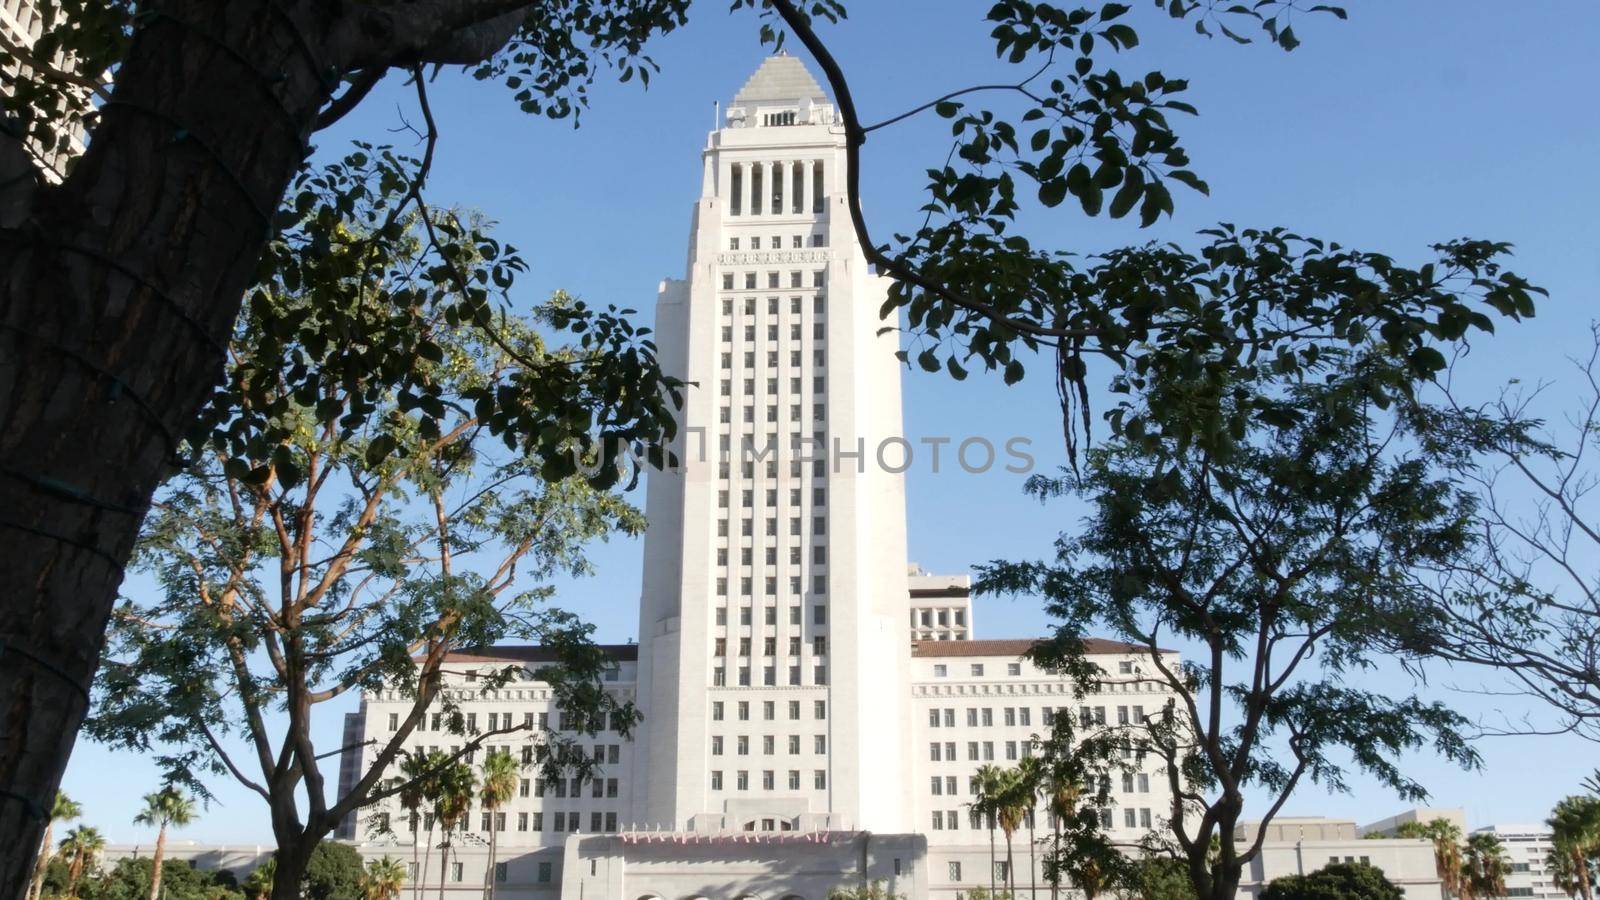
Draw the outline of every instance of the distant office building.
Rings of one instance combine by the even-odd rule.
[[[1549,826],[1513,824],[1488,826],[1474,829],[1473,833],[1490,833],[1499,838],[1511,862],[1511,871],[1506,880],[1508,898],[1538,898],[1542,900],[1565,900],[1567,894],[1555,885],[1546,863],[1552,848],[1552,834]]]

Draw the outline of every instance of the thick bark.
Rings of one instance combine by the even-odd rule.
[[[164,823],[159,830],[153,860],[151,883],[148,900],[159,900],[165,849],[166,827]]]
[[[0,855],[0,899],[24,896],[53,797],[83,718],[114,598],[150,498],[174,461],[175,445],[222,373],[224,346],[271,230],[272,217],[303,158],[318,115],[347,71],[485,52],[496,37],[503,41],[515,0],[423,0],[394,6],[263,0],[165,0],[146,7],[84,155],[59,186],[11,182],[0,200],[0,532],[0,734],[0,846],[24,850]],[[0,170],[15,162],[16,141],[0,134]]]
[[[0,846],[27,847],[29,852],[0,855],[0,898],[22,895],[45,821],[37,813],[55,793],[83,716],[115,594],[150,497],[174,459],[172,441],[194,416],[222,371],[221,345],[226,339],[269,232],[270,216],[302,158],[305,134],[329,91],[304,62],[281,18],[264,3],[169,3],[172,20],[196,23],[193,29],[155,20],[137,33],[88,150],[64,184],[39,189],[22,224],[0,231],[0,531],[0,585],[8,592],[0,611],[0,820]],[[286,73],[275,85],[199,33],[200,29],[251,50],[262,71]]]
[[[272,887],[271,900],[301,900],[303,883],[306,875],[311,851],[319,841],[312,841],[286,845],[280,841],[275,857],[276,863]]]
[[[53,837],[53,819],[46,822],[43,838],[41,842],[32,883],[30,885],[27,897],[31,900],[36,900],[41,896],[43,880],[47,871]]]

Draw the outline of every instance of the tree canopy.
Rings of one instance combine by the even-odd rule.
[[[1393,884],[1378,867],[1363,863],[1333,863],[1308,875],[1289,875],[1272,880],[1262,891],[1262,900],[1402,900],[1405,890]]]

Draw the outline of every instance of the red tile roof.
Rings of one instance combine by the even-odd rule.
[[[1022,639],[923,641],[913,643],[912,653],[913,657],[970,657],[989,656],[1019,657],[1035,646],[1044,643],[1044,639],[1026,638]],[[1147,648],[1140,645],[1099,638],[1084,638],[1083,642],[1087,654],[1147,653]]]

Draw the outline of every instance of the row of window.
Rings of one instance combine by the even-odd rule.
[[[996,743],[992,741],[967,741],[967,760],[972,761],[992,761],[996,759],[995,752]],[[934,762],[955,762],[960,760],[957,751],[957,742],[930,742],[930,760]],[[1004,759],[1014,761],[1024,757],[1031,757],[1034,749],[1034,741],[1003,741]]]
[[[740,721],[751,721],[752,706],[750,701],[737,701],[735,705],[736,718]],[[777,709],[776,701],[762,701],[762,720],[775,721]],[[713,721],[725,721],[726,705],[724,701],[713,701],[711,707]],[[789,700],[787,704],[788,719],[792,721],[800,719],[802,702],[798,700]],[[813,700],[813,718],[817,720],[826,720],[826,700]]]
[[[520,780],[518,796],[523,798],[532,797],[563,799],[569,796],[576,799],[582,797],[583,779],[575,778],[567,779],[563,778],[547,780],[543,778]],[[614,798],[619,796],[619,780],[615,778],[592,778],[590,782],[592,798]],[[617,761],[614,754],[610,762]]]
[[[722,272],[721,286],[723,291],[750,291],[763,290],[758,284],[758,273],[753,271],[743,272],[741,278],[735,278],[738,273]],[[782,273],[768,270],[765,281],[765,290],[783,290]],[[787,289],[805,289],[804,271],[790,270]],[[810,287],[814,289],[826,288],[826,269],[817,269],[812,271]],[[743,309],[745,315],[754,315],[756,311],[755,298],[746,298]],[[732,315],[732,299],[724,299],[723,304],[723,315]],[[822,295],[817,295],[816,312],[822,312],[826,307]],[[769,314],[776,314],[776,297],[769,299]],[[792,304],[792,312],[799,312],[798,304]]]
[[[750,791],[750,772],[746,770],[737,770],[734,774],[734,791]],[[776,790],[776,774],[775,770],[764,770],[759,773],[761,780],[761,790]],[[813,773],[812,785],[815,790],[825,790],[827,786],[827,775],[825,769],[815,769]],[[789,790],[801,790],[801,770],[788,770],[786,783]],[[710,789],[714,791],[724,790],[723,770],[712,770],[710,774]]]
[[[600,720],[591,723],[580,716],[561,711],[557,715],[557,731],[586,731],[590,725],[596,726],[594,730],[620,731],[620,713],[612,712],[608,720]],[[450,731],[449,713],[434,712],[423,716],[418,722],[415,732]],[[486,718],[488,731],[515,727],[517,714],[510,712],[488,712]],[[544,731],[548,730],[550,713],[545,712],[525,712],[520,714],[522,727]],[[465,712],[460,724],[469,735],[478,733],[478,712]],[[389,713],[388,718],[389,731],[397,731],[400,723],[400,713]]]
[[[827,295],[819,292],[813,295],[813,312],[820,318],[826,314],[827,306]],[[727,317],[733,316],[735,299],[727,298],[722,300],[723,328],[732,328]],[[745,297],[740,306],[744,316],[755,316],[758,308],[756,297]],[[798,315],[802,313],[804,299],[800,296],[789,296],[789,314]],[[770,316],[777,316],[779,312],[779,296],[767,296],[766,301],[766,313]],[[725,284],[730,276],[724,275]]]
[[[813,625],[822,626],[827,624],[827,607],[822,605],[814,605],[812,619]],[[746,605],[739,608],[739,624],[745,626],[753,625],[753,607]],[[768,605],[763,607],[764,613],[763,617],[765,625],[777,625],[777,606]],[[719,605],[715,610],[715,625],[725,627],[728,623],[728,607]],[[800,606],[792,604],[789,608],[789,624],[798,626],[801,622]]]
[[[814,636],[812,640],[812,653],[816,656],[825,656],[827,652],[827,636]],[[738,638],[737,650],[740,657],[748,657],[752,655],[753,647],[753,638]],[[763,641],[763,656],[777,656],[777,637],[766,637]],[[714,640],[714,656],[725,657],[729,654],[727,639],[719,637]],[[790,637],[788,645],[788,655],[795,656],[800,655],[802,643],[800,637]]]
[[[744,237],[732,235],[729,239],[729,251],[738,251],[742,249],[741,245],[742,241],[752,250],[763,250],[763,237],[759,235],[749,235]],[[814,232],[809,235],[809,246],[814,248],[827,246],[827,237],[825,232]],[[767,249],[780,250],[784,248],[783,235],[770,235],[767,240]],[[806,235],[794,234],[790,236],[790,249],[800,249],[807,244]]]
[[[736,735],[735,740],[735,755],[750,756],[750,735]],[[776,755],[776,736],[772,735],[761,736],[762,755]],[[787,740],[787,755],[800,755],[802,743],[800,735],[788,735]],[[820,755],[827,753],[827,735],[818,734],[813,736],[813,753]],[[724,755],[724,736],[714,735],[711,739],[711,754],[715,756]]]
[[[826,325],[820,321],[813,324],[812,336],[814,341],[826,341]],[[765,341],[774,344],[780,341],[780,330],[777,324],[768,325]],[[792,323],[788,331],[789,341],[801,341],[803,332],[799,323]],[[744,329],[743,342],[752,344],[756,342],[756,325],[746,325]],[[722,343],[729,344],[733,343],[734,330],[732,325],[723,325],[721,331]],[[825,350],[817,349],[814,354],[814,365],[823,367],[826,363]],[[746,366],[754,366],[753,356],[747,352]],[[768,364],[777,365],[775,355]],[[799,365],[797,356],[794,365]]]
[[[995,725],[994,707],[968,707],[965,711],[965,724],[969,727],[991,727]],[[1003,707],[1001,711],[1001,721],[1004,726],[1031,726],[1031,707]],[[1142,724],[1147,720],[1143,705],[1120,705],[1115,708],[1117,725]],[[1078,712],[1080,726],[1106,725],[1106,706],[1080,706]],[[957,710],[953,708],[929,708],[928,715],[930,727],[955,727]],[[1054,726],[1055,715],[1068,714],[1068,708],[1043,707],[1041,711],[1044,726]]]
[[[824,477],[827,473],[826,459],[812,459],[811,471],[814,477]],[[755,477],[755,462],[747,461],[741,464],[741,477],[752,481]],[[765,464],[764,475],[768,478],[776,478],[778,471],[776,460],[768,460]],[[731,477],[731,463],[724,461],[719,463],[719,478],[725,481]],[[790,477],[797,478],[802,475],[802,460],[792,460],[789,467]],[[771,449],[771,447],[759,455],[766,456]]]
[[[925,608],[911,610],[911,624],[915,626],[932,627],[936,619],[938,626],[966,626],[966,610],[958,608],[954,609],[941,609],[935,610]],[[1020,664],[1013,664],[1019,666],[1020,674]]]
[[[984,663],[972,663],[969,667],[970,677],[984,677],[986,669]],[[945,664],[934,664],[933,669],[934,676],[940,678],[949,677],[949,666]],[[1020,676],[1022,672],[1021,662],[1007,663],[1007,675],[1013,677]]]
[[[812,563],[817,565],[826,564],[826,545],[818,544],[812,547]],[[753,547],[742,547],[740,551],[740,566],[754,566]],[[767,547],[764,551],[765,565],[774,566],[778,563],[777,547]],[[790,546],[788,556],[790,565],[801,565],[801,546]],[[730,556],[729,547],[717,548],[717,565],[726,566],[730,564]]]
[[[757,407],[751,404],[743,406],[743,416],[741,421],[749,431],[758,418]],[[812,422],[826,422],[826,408],[824,402],[812,402]],[[769,423],[777,423],[779,419],[779,404],[774,403],[765,408],[765,420]],[[719,424],[732,425],[732,406],[724,405],[719,408]],[[802,415],[803,406],[799,403],[790,403],[790,421],[800,423],[804,421]],[[776,365],[774,352],[769,364]],[[798,352],[796,352],[794,365],[798,365]]]
[[[750,575],[739,578],[740,597],[753,597],[754,579]],[[826,575],[818,573],[812,576],[812,593],[819,595],[826,594]],[[778,592],[779,579],[775,576],[765,576],[764,581],[764,595],[775,596]],[[793,594],[801,594],[803,577],[797,575],[788,577],[788,593]],[[717,580],[717,597],[729,597],[730,578],[720,576]],[[821,534],[825,531],[823,518],[817,517],[814,521],[813,534]],[[769,519],[768,536],[776,536],[776,519]],[[745,535],[750,537],[750,532],[746,530]],[[752,520],[745,519],[747,525]],[[798,517],[793,522],[798,523]],[[797,534],[797,530],[790,533]]]
[[[737,686],[744,687],[753,686],[751,667],[743,666],[736,670]],[[777,686],[777,666],[764,666],[762,673],[761,686]],[[801,677],[802,666],[793,665],[788,667],[788,676],[786,684],[790,686],[799,686],[803,684]],[[713,669],[712,685],[719,687],[728,686],[726,667],[718,666]],[[827,667],[823,665],[814,665],[812,685],[821,686],[827,684]]]
[[[1145,773],[1123,772],[1121,778],[1122,793],[1150,793],[1150,776]],[[958,776],[952,775],[930,776],[930,793],[934,796],[958,796]],[[979,794],[979,778],[975,775],[969,777],[967,782],[968,794],[974,796]],[[1006,742],[1007,759],[1016,759],[1019,746],[1018,742]],[[1110,787],[1110,775],[1100,775],[1099,779],[1101,788],[1108,792]],[[1097,793],[1093,775],[1085,783],[1085,793]],[[1022,756],[1030,756],[1033,748],[1030,742],[1020,742]]]
[[[824,506],[826,502],[826,487],[814,487],[812,491],[812,506]],[[741,507],[746,508],[754,508],[756,494],[753,489],[743,489],[741,493]],[[767,488],[765,494],[765,505],[769,507],[777,507],[779,494],[777,488]],[[729,508],[732,493],[728,490],[720,490],[718,494],[719,508]],[[788,498],[790,505],[799,505],[802,501],[802,493],[800,488],[790,488]]]
[[[790,214],[803,214],[808,174],[811,197],[811,212],[820,213],[826,210],[823,179],[824,167],[821,161],[786,162],[772,162],[732,163],[729,174],[730,182],[728,212],[730,216],[762,215],[765,207],[766,214],[781,215],[787,210]],[[788,180],[788,204],[785,203],[785,185]],[[780,117],[793,114],[778,113]]]

